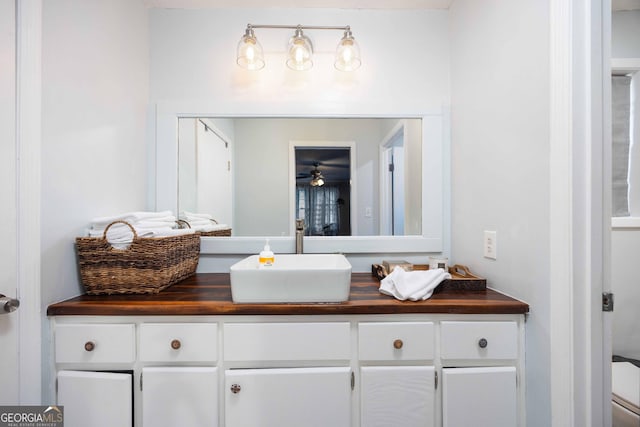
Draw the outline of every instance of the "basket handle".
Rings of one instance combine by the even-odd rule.
[[[209,219],[213,222],[213,223],[218,224],[218,221],[212,218]]]
[[[108,241],[107,238],[107,233],[111,226],[115,224],[120,223],[127,225],[129,227],[133,234],[133,240],[136,240],[138,237],[137,233],[135,229],[129,222],[122,220],[118,220],[111,222],[105,229],[103,235],[103,239]]]
[[[450,267],[450,270],[462,276],[472,276],[472,275],[468,267],[464,265],[458,264],[453,265],[455,266]]]
[[[185,220],[181,219],[177,219],[175,222],[178,224],[178,228],[181,229],[185,228],[182,226],[185,225],[190,229],[191,227],[189,223]]]

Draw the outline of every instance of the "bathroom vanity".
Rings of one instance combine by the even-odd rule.
[[[325,426],[525,426],[524,389],[524,324],[529,305],[490,289],[475,291],[442,289],[426,302],[402,302],[378,293],[378,281],[371,274],[353,273],[349,302],[325,304],[233,304],[228,274],[199,274],[155,295],[133,296],[81,296],[49,306],[58,403],[64,405],[66,426],[160,426],[292,427]]]

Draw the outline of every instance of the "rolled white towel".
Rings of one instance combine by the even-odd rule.
[[[194,233],[196,230],[188,229],[174,229],[172,226],[168,225],[157,227],[140,227],[136,225],[132,227],[134,228],[138,237],[146,237],[169,236]],[[119,224],[114,224],[107,230],[107,240],[111,242],[116,241],[131,241],[133,237],[133,232],[127,225],[118,223]],[[104,229],[90,229],[88,233],[90,237],[104,237]]]
[[[438,269],[422,271],[412,271],[408,272],[397,266],[390,274],[381,281],[379,291],[384,294],[392,296],[399,300],[410,300],[412,301],[425,300],[431,297],[435,289],[443,280],[452,278],[444,269]]]

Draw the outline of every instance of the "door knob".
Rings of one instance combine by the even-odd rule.
[[[0,314],[4,314],[12,312],[16,310],[19,306],[20,305],[19,300],[8,297],[2,294],[0,294]]]

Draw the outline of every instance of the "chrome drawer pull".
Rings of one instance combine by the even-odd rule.
[[[235,394],[238,394],[241,390],[241,386],[238,384],[232,384],[230,388],[231,392]]]
[[[478,342],[479,347],[484,349],[485,348],[487,347],[488,343],[488,342],[485,338],[481,338]]]

